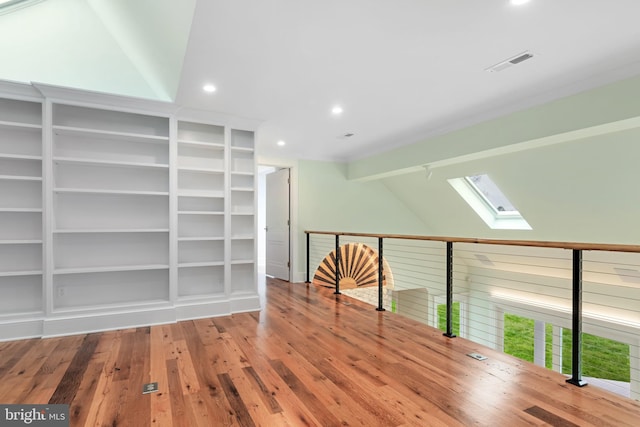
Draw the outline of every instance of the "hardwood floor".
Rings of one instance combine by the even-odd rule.
[[[70,403],[71,425],[138,426],[388,426],[517,426],[521,425],[588,426],[640,426],[640,403],[591,387],[578,388],[565,383],[563,376],[458,338],[444,338],[441,332],[388,312],[381,312],[343,295],[336,298],[330,289],[268,280],[264,311],[150,327],[61,338],[0,343],[0,403]],[[143,383],[158,382],[159,392],[142,395]],[[476,350],[490,357],[484,361],[473,360],[465,354]]]

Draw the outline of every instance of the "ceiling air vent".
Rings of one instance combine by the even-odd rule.
[[[500,62],[492,66],[485,69],[485,71],[494,72],[498,72],[510,67],[521,63],[534,57],[533,53],[526,51]]]

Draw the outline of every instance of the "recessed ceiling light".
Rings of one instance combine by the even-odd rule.
[[[531,0],[510,0],[510,3],[513,5],[522,5],[527,3]]]
[[[341,115],[339,114],[343,113],[343,108],[340,106],[334,106],[331,111],[333,115]]]
[[[286,144],[285,141],[281,140],[280,139],[277,143],[278,146],[284,146]]]
[[[214,85],[210,84],[206,84],[203,86],[203,90],[208,93],[212,93],[216,91],[216,87]]]

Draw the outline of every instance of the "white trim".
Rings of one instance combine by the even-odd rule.
[[[262,120],[250,119],[238,117],[233,115],[185,107],[184,106],[176,105],[175,115],[179,121],[217,125],[230,127],[236,130],[240,130],[255,131],[262,122]]]
[[[123,311],[93,314],[82,313],[82,315],[61,316],[51,317],[43,320],[42,338],[88,333],[137,327],[143,327],[176,322],[176,310],[172,307],[162,308],[148,309],[137,311]]]
[[[150,115],[167,118],[175,114],[179,107],[175,104],[167,101],[161,101],[117,95],[101,92],[83,90],[34,82],[31,85],[36,89],[46,98],[55,104],[73,105],[83,107],[104,109],[116,111]]]
[[[298,161],[295,159],[283,159],[267,158],[258,156],[258,165],[282,168],[288,168],[290,171],[290,256],[290,269],[289,273],[290,281],[295,283],[302,282],[306,279],[305,266],[306,259],[299,257],[299,245],[301,245],[299,237],[302,232],[299,228],[298,223],[299,202],[298,197]]]
[[[178,259],[178,244],[179,240],[178,227],[178,220],[179,216],[178,207],[179,206],[178,199],[179,192],[178,181],[179,166],[178,157],[178,121],[174,115],[169,120],[169,150],[168,154],[169,174],[169,268],[169,300],[172,304],[176,304],[178,300],[179,290]],[[179,319],[178,312],[175,317]]]
[[[17,318],[4,322],[0,322],[0,342],[34,338],[39,338],[42,336],[43,328],[43,324],[42,313],[38,313],[35,318],[21,319]]]
[[[0,91],[3,95],[1,96],[6,99],[11,99],[36,102],[44,102],[44,96],[36,88],[29,84],[21,82],[2,80],[0,83]]]
[[[453,303],[458,302],[460,311],[459,326],[459,336],[466,339],[469,335],[469,297],[468,293],[464,292],[462,293],[453,293]],[[432,306],[430,309],[432,313],[431,326],[438,329],[438,322],[439,318],[438,313],[438,305],[446,305],[446,294],[432,295]]]
[[[232,295],[230,299],[230,307],[232,313],[237,313],[261,311],[260,296],[252,292],[246,295]]]
[[[489,149],[477,152],[458,156],[433,162],[428,165],[432,168],[437,168],[504,155],[574,141],[582,139],[626,131],[640,127],[640,116],[629,118],[610,122],[551,135]],[[417,170],[418,166],[412,169]]]
[[[221,294],[221,300],[205,300],[204,302],[199,300],[192,302],[188,300],[179,300],[176,307],[176,317],[177,321],[196,319],[206,318],[231,315],[231,301]]]

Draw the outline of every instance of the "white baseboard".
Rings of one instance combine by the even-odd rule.
[[[253,295],[241,296],[231,296],[231,309],[233,313],[246,312],[253,311],[257,311],[261,310],[260,299],[258,295],[252,294]]]
[[[43,321],[42,317],[37,319],[17,320],[0,323],[0,341],[10,341],[23,339],[38,338],[42,336],[43,330]]]
[[[226,316],[235,313],[261,310],[259,294],[241,294],[218,300],[196,300],[169,306],[147,308],[94,313],[86,313],[57,314],[46,319],[41,313],[38,317],[0,320],[0,341],[7,341],[32,338],[45,338],[98,332],[173,323],[185,320],[202,318]]]
[[[91,315],[60,317],[55,317],[44,319],[42,337],[44,338],[88,333],[148,326],[160,324],[174,323],[177,322],[175,308],[171,307],[138,311],[103,313]]]
[[[216,301],[200,302],[186,303],[177,307],[176,308],[176,316],[178,321],[204,318],[225,316],[232,314],[231,304],[229,300],[225,299],[225,300]]]

